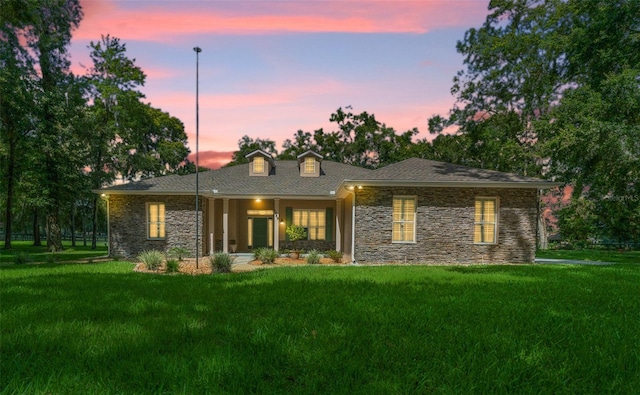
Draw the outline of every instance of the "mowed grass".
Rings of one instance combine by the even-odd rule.
[[[601,249],[581,249],[577,250],[540,250],[536,252],[536,258],[566,259],[571,260],[576,260],[599,261],[617,263],[633,263],[640,264],[640,251],[621,251]]]
[[[357,267],[287,267],[237,274],[198,276],[132,273],[132,263],[113,262],[90,264],[20,265],[0,268],[2,322],[0,392],[7,394],[29,393],[100,394],[192,394],[285,393],[308,394],[525,393],[637,393],[640,383],[640,265],[589,266],[533,265],[450,267],[403,266]]]
[[[16,262],[16,257],[25,257],[31,263],[55,262],[74,261],[92,259],[106,256],[108,252],[104,241],[98,242],[95,250],[92,250],[89,241],[88,246],[84,246],[82,241],[76,242],[76,247],[72,247],[70,241],[63,241],[64,250],[59,252],[52,253],[48,251],[45,240],[42,246],[34,247],[32,241],[12,241],[12,250],[4,250],[4,242],[0,247],[0,264],[11,264]]]

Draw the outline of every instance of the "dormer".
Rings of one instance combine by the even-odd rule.
[[[322,156],[314,151],[309,150],[297,156],[298,164],[299,169],[301,177],[319,177],[321,173],[321,168]]]
[[[273,171],[275,171],[275,164],[273,159],[271,155],[266,152],[262,150],[258,149],[245,156],[249,161],[249,176],[268,176]]]

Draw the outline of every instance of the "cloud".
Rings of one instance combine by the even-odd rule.
[[[74,37],[85,40],[96,39],[107,32],[124,40],[138,40],[156,42],[178,41],[181,36],[209,34],[243,35],[250,34],[315,33],[425,33],[434,29],[455,26],[469,26],[487,13],[485,2],[473,1],[414,1],[396,2],[374,1],[252,2],[186,2],[170,1],[132,8],[125,7],[126,3],[102,0],[85,0],[81,3],[85,12],[85,17]]]
[[[205,167],[214,170],[219,168],[231,161],[233,155],[233,151],[217,151],[210,150],[199,152],[198,158],[200,167]],[[191,162],[195,163],[195,153],[191,153],[188,158]]]

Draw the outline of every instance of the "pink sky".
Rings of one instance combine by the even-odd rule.
[[[195,151],[195,113],[196,55],[192,47],[202,47],[199,59],[200,123],[199,133],[200,165],[215,169],[228,161],[242,136],[275,140],[278,148],[299,129],[311,132],[316,129],[336,130],[329,120],[330,114],[340,107],[352,106],[355,113],[366,111],[375,115],[378,120],[400,132],[418,127],[421,137],[428,137],[427,119],[434,114],[446,114],[455,101],[450,92],[452,78],[462,66],[462,57],[456,53],[455,45],[467,29],[480,26],[487,13],[488,0],[361,1],[357,0],[331,1],[275,1],[81,0],[85,16],[73,37],[71,50],[74,72],[82,74],[90,65],[88,43],[100,40],[101,34],[117,37],[127,45],[127,54],[147,73],[147,83],[142,89],[148,103],[182,120],[189,138],[189,146]]]

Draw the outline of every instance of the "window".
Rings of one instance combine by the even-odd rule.
[[[147,219],[148,239],[165,239],[165,207],[164,203],[147,203]]]
[[[411,196],[399,196],[393,198],[393,219],[392,242],[405,243],[410,243],[415,242],[415,223],[416,201],[415,197]]]
[[[304,173],[307,174],[314,174],[315,172],[315,168],[316,160],[312,157],[307,157],[305,158],[304,167]]]
[[[260,156],[256,156],[253,160],[253,172],[259,174],[260,174],[264,173],[265,169],[265,165],[264,158]]]
[[[491,244],[496,243],[497,227],[497,198],[476,198],[475,203],[475,212],[474,235],[474,243],[482,243]]]
[[[301,226],[307,229],[308,240],[326,240],[326,212],[323,208],[319,210],[293,210],[293,225]]]

